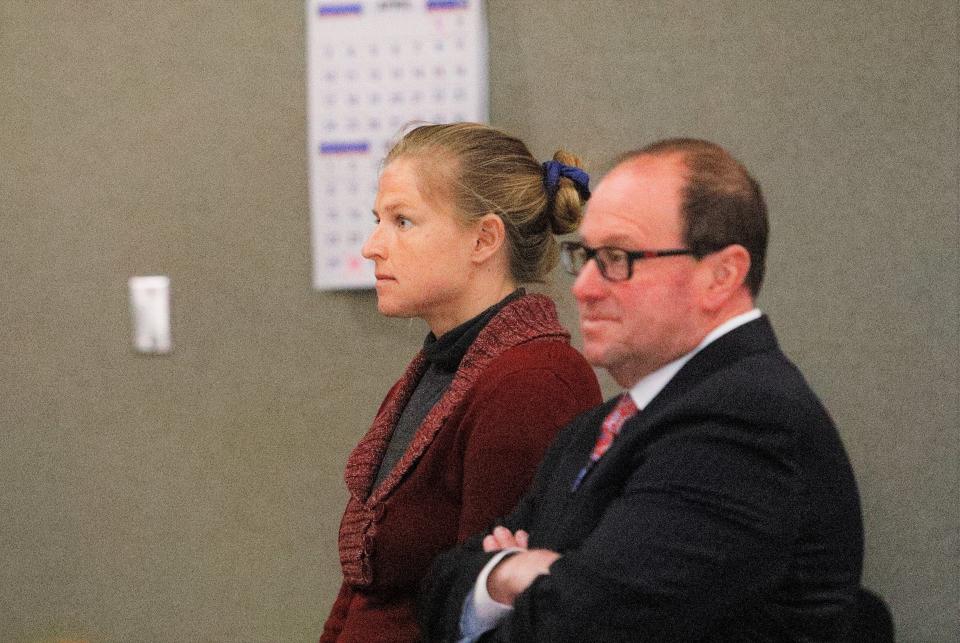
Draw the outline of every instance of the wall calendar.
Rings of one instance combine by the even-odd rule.
[[[375,0],[355,1],[307,0],[307,79],[309,179],[314,288],[325,290],[373,287],[373,264],[361,256],[361,246],[373,228],[372,209],[382,157],[407,125],[416,122],[487,121],[486,29],[481,0]]]

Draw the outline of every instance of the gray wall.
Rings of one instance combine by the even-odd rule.
[[[6,0],[0,6],[0,425],[0,641],[313,640],[340,581],[334,541],[345,496],[340,478],[345,457],[426,331],[420,323],[381,319],[371,293],[321,294],[310,290],[305,135],[303,3],[297,2],[94,2]],[[600,2],[491,0],[489,8],[492,121],[524,138],[544,158],[560,144],[582,154],[591,170],[602,171],[617,152],[669,134],[705,136],[729,146],[758,176],[770,201],[773,232],[768,284],[760,303],[840,425],[861,485],[867,531],[866,582],[892,604],[902,641],[958,641],[958,297],[958,9],[955,1],[823,2],[781,0]],[[172,276],[175,354],[160,358],[139,357],[131,351],[125,279],[150,272]],[[559,298],[566,322],[576,322],[565,276],[546,288]]]

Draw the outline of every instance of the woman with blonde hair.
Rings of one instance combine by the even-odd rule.
[[[363,256],[374,261],[379,312],[387,316],[423,318],[430,330],[422,349],[386,396],[369,430],[348,458],[345,478],[350,497],[340,527],[339,545],[343,582],[320,641],[417,641],[419,636],[414,613],[417,588],[434,557],[508,512],[526,489],[540,459],[557,430],[581,412],[602,401],[594,372],[569,342],[569,333],[560,325],[553,302],[545,296],[526,293],[521,284],[542,281],[558,260],[556,235],[574,231],[580,223],[582,203],[589,197],[588,178],[575,156],[561,151],[543,165],[534,159],[523,142],[495,128],[473,123],[419,126],[409,132],[387,153],[374,206],[376,226],[363,248]]]

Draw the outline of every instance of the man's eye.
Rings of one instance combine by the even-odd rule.
[[[398,227],[406,229],[412,226],[412,222],[407,218],[403,216],[399,216],[397,219],[397,225]]]
[[[612,264],[618,264],[622,263],[626,260],[626,256],[624,253],[612,251],[607,251],[603,253],[603,259],[605,263]]]

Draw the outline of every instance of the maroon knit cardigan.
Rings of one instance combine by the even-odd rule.
[[[508,349],[530,341],[568,339],[570,334],[559,324],[553,302],[545,296],[534,294],[521,297],[509,303],[492,318],[479,334],[464,356],[448,389],[425,417],[403,455],[391,472],[371,495],[370,490],[397,421],[428,364],[422,351],[410,363],[396,387],[395,394],[390,396],[375,418],[371,427],[347,459],[345,482],[350,494],[339,532],[339,553],[345,582],[356,588],[368,587],[373,581],[373,572],[368,549],[376,534],[378,505],[388,497],[429,446],[446,419],[462,402],[486,366],[495,358]]]

